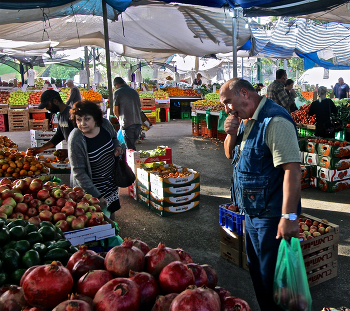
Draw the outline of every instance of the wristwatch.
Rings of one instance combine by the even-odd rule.
[[[297,218],[297,214],[295,213],[289,213],[287,214],[282,214],[281,218],[288,219],[292,221],[295,221]]]

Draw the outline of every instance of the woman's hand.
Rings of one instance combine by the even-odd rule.
[[[107,206],[107,202],[105,198],[103,197],[102,197],[98,200],[100,200],[100,206],[101,208],[105,208]]]
[[[119,157],[118,156],[123,154],[123,148],[118,146],[118,148],[117,146],[114,152],[115,157]]]

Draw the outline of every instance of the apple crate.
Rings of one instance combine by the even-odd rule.
[[[193,183],[185,185],[186,186],[170,187],[166,188],[158,187],[151,183],[150,186],[150,191],[156,196],[163,199],[164,198],[170,197],[187,195],[192,193],[199,192],[200,190],[200,184],[199,182],[197,183]]]
[[[241,235],[243,234],[243,220],[245,219],[245,215],[242,215],[229,209],[230,207],[234,207],[234,203],[227,203],[229,204],[224,204],[219,206],[219,222],[220,226],[227,228],[231,231]]]
[[[317,177],[323,179],[327,181],[337,181],[346,179],[350,177],[350,169],[340,170],[331,170],[317,166]]]
[[[191,203],[185,204],[175,205],[167,207],[164,207],[156,203],[151,200],[150,203],[150,210],[154,212],[163,217],[171,216],[174,215],[190,211],[198,210],[199,208],[199,201],[189,202]]]
[[[309,178],[311,174],[311,167],[308,165],[301,165],[301,176],[302,180],[304,178]]]
[[[137,188],[136,191],[136,200],[144,206],[148,208],[149,208],[150,202],[149,195],[145,195],[145,194],[139,192]]]
[[[15,121],[9,120],[9,130],[10,132],[21,131],[29,131],[28,120],[22,121]]]
[[[318,165],[319,157],[317,153],[312,153],[304,152],[303,155],[303,159],[302,163],[304,163],[308,165]]]
[[[163,177],[164,174],[162,174],[150,173],[150,179],[151,189],[152,187],[159,188],[167,188],[176,186],[185,186],[194,183],[199,183],[200,181],[200,174],[197,172],[191,169],[187,169],[187,171],[191,174],[186,176],[176,178],[174,177]],[[179,167],[178,171],[181,172],[181,170]]]
[[[321,156],[326,156],[340,158],[346,157],[350,155],[350,145],[349,145],[342,147],[334,145],[325,144],[321,144],[321,142],[318,147],[318,154]],[[336,142],[338,142],[335,140],[331,140]],[[338,143],[340,143],[339,140]]]
[[[49,140],[50,139],[54,136],[56,132],[52,131],[35,130],[31,129],[30,132],[31,141],[34,140],[41,139],[45,139]]]
[[[0,107],[0,115],[8,114],[8,108],[7,107],[5,108]]]
[[[316,221],[323,224],[327,227],[329,227],[329,232],[314,238],[305,240],[300,242],[301,249],[303,254],[303,256],[308,255],[320,250],[325,249],[334,245],[339,245],[339,226],[335,224],[331,223],[324,219],[322,219],[303,213],[298,218],[305,219],[309,219],[313,221]]]
[[[220,241],[220,253],[221,257],[222,257],[239,267],[242,267],[242,257],[241,252],[235,249],[231,246],[224,243]]]
[[[156,204],[163,207],[170,207],[179,205],[184,204],[188,204],[195,201],[199,201],[200,199],[200,192],[193,192],[185,195],[177,196],[164,197],[156,195],[151,190],[150,195],[150,200]]]
[[[316,285],[320,284],[333,278],[337,276],[338,264],[337,260],[327,264],[321,267],[311,271],[307,272],[307,276],[309,287],[312,287]]]
[[[350,159],[336,158],[325,156],[321,157],[320,155],[318,162],[318,166],[332,170],[341,170],[350,168]]]
[[[8,109],[8,118],[9,122],[12,121],[28,121],[29,119],[29,110],[27,109]]]
[[[49,121],[48,119],[40,120],[34,120],[30,119],[29,122],[29,128],[35,130],[40,130],[47,131],[49,126]]]
[[[227,245],[240,252],[242,252],[243,248],[243,239],[242,235],[238,235],[238,234],[231,231],[227,228],[223,227],[220,226],[220,242],[221,242]]]
[[[310,254],[304,256],[303,255],[306,272],[311,271],[321,267],[338,259],[338,244],[333,244],[333,245]]]
[[[153,98],[140,98],[141,103],[141,107],[143,108],[148,107],[155,107],[155,99]]]
[[[336,192],[348,189],[350,186],[350,179],[345,179],[331,182],[323,179],[321,178],[317,178],[317,187],[321,190],[327,192]]]
[[[305,189],[310,187],[310,178],[305,178],[301,179],[301,189]]]
[[[46,113],[31,113],[31,119],[36,120],[42,120],[46,119]]]
[[[44,108],[45,109],[41,109],[30,107],[29,108],[29,113],[47,113],[48,111],[48,110]]]

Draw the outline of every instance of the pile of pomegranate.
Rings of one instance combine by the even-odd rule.
[[[160,243],[157,248],[150,249],[147,244],[139,240],[125,239],[121,245],[113,248],[107,253],[97,254],[83,246],[79,247],[79,251],[72,255],[65,268],[59,261],[46,265],[32,267],[26,271],[21,280],[19,287],[12,285],[8,287],[4,286],[0,292],[0,310],[9,311],[103,311],[148,311],[232,311],[236,310],[245,311],[251,310],[247,302],[237,297],[233,297],[230,292],[222,287],[217,286],[218,278],[215,269],[209,265],[203,265],[195,264],[189,254],[181,249],[172,249]]]

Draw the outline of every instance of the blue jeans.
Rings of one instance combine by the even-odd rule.
[[[283,309],[274,304],[273,295],[274,297],[273,288],[274,275],[280,241],[276,239],[278,224],[280,220],[280,217],[250,217],[246,214],[245,221],[245,230],[246,248],[247,256],[251,278],[254,286],[256,296],[260,307],[262,311],[282,311]]]
[[[134,124],[122,130],[125,143],[127,149],[132,149],[136,151],[136,147],[135,144],[136,142],[139,138],[141,131],[141,124]]]

